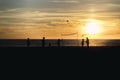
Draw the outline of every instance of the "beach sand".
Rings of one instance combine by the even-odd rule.
[[[74,65],[83,64],[111,64],[115,63],[118,64],[120,60],[119,61],[120,53],[120,47],[118,46],[114,47],[43,47],[45,48],[39,47],[2,47],[0,48],[1,54],[2,59],[3,57],[3,61],[8,61],[18,63],[18,62],[34,64],[36,63],[37,64],[43,63],[44,64],[76,64]]]

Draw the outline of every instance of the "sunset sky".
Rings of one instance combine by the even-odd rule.
[[[23,39],[29,37],[29,38],[38,39],[42,38],[44,36],[49,39],[56,39],[61,38],[61,34],[67,34],[78,33],[80,40],[82,37],[82,35],[87,34],[85,35],[91,37],[89,38],[106,39],[120,39],[120,0],[0,0],[0,39]],[[70,36],[62,36],[62,38],[76,38],[76,35],[72,35]]]

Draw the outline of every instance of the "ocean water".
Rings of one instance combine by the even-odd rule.
[[[90,46],[120,46],[120,39],[91,39],[90,42]],[[0,39],[0,47],[26,47],[26,42],[28,42],[24,39]],[[73,39],[75,40],[70,39],[66,39],[64,40],[65,39],[61,40],[60,45],[63,46],[81,46],[81,40],[77,40]],[[30,47],[41,47],[42,45],[41,46],[42,40],[40,39],[30,39]],[[57,40],[55,39],[46,39],[45,42],[45,47],[48,47],[50,43],[51,45],[52,46],[57,46]],[[86,43],[83,45],[86,46]]]

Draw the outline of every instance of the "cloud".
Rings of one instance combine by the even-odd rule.
[[[78,0],[54,0],[51,2],[56,3],[63,3],[61,4],[65,3],[69,3],[67,4],[72,3],[78,3]]]
[[[26,28],[27,26],[27,29],[32,28],[34,31],[34,29],[38,29],[39,30],[44,29],[48,30],[54,28],[52,29],[57,29],[59,26],[59,29],[68,28],[76,28],[78,24],[81,28],[81,25],[85,23],[85,19],[87,19],[91,17],[91,15],[96,15],[93,17],[99,20],[108,21],[108,22],[112,20],[111,24],[112,23],[119,23],[120,19],[120,0],[0,0],[0,25],[0,29],[2,29],[1,27],[7,27],[6,32],[9,31],[10,33],[9,28],[11,31],[13,27],[18,31],[19,28]],[[116,30],[120,24],[118,24],[114,27],[116,28],[111,28]],[[68,18],[70,21],[71,22],[67,24],[66,21]],[[20,29],[21,33],[23,31]],[[1,33],[5,33],[1,31],[0,31]],[[112,27],[114,26],[110,26],[108,27]],[[107,30],[109,30],[108,28]]]
[[[14,25],[18,26],[20,25],[21,27],[25,25],[25,24],[30,25],[34,25],[47,24],[48,26],[55,25],[56,23],[53,24],[53,22],[56,22],[62,23],[60,22],[64,23],[67,19],[72,19],[74,22],[74,19],[78,19],[78,17],[80,21],[81,19],[81,21],[91,14],[92,13],[87,10],[71,10],[67,11],[61,10],[62,11],[56,10],[55,13],[53,8],[52,12],[50,9],[50,11],[46,9],[42,10],[44,9],[36,9],[32,8],[34,9],[29,8],[31,9],[27,8],[26,9],[24,8],[15,8],[17,9],[13,8],[15,9],[9,9],[1,11],[0,12],[0,22],[1,20],[0,25],[3,26],[16,26]],[[110,9],[106,9],[103,11],[96,10],[95,14],[97,14],[96,18],[97,18],[101,19],[100,18],[104,19],[108,18],[109,19],[118,19],[120,18],[120,14],[117,12],[119,12],[118,9],[114,10],[114,13],[112,9],[108,10]],[[76,23],[75,21],[74,23]],[[49,23],[50,25],[48,25]],[[57,25],[59,25],[58,23]]]

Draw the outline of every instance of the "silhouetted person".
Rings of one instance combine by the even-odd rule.
[[[49,47],[51,47],[51,43],[49,43]]]
[[[64,46],[64,41],[65,40],[61,39],[61,46]]]
[[[84,39],[82,39],[81,44],[83,48],[84,45]]]
[[[59,38],[57,41],[57,46],[61,46],[60,45],[61,40]]]
[[[42,42],[42,47],[45,47],[45,37],[43,37]]]
[[[89,46],[89,39],[90,38],[86,37],[86,42],[88,48]]]
[[[27,38],[27,47],[30,47],[30,40],[31,39]]]

